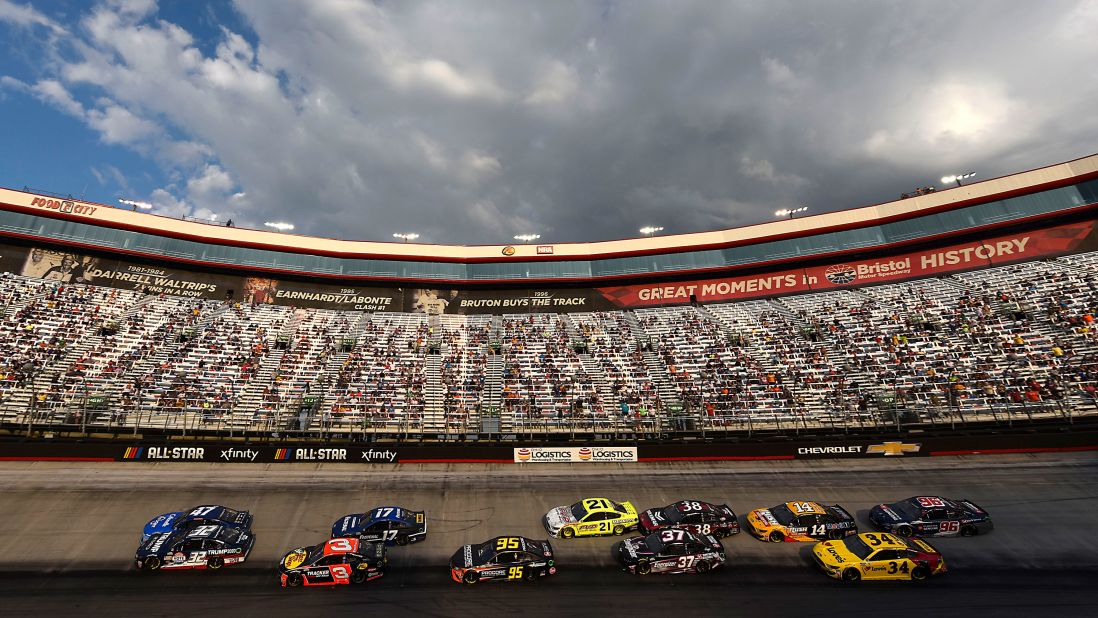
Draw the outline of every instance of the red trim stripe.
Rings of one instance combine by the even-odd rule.
[[[0,461],[52,461],[97,462],[114,462],[116,458],[106,457],[56,457],[34,456],[19,457],[9,456],[0,456]]]
[[[699,456],[677,457],[639,457],[638,462],[662,462],[685,461],[748,461],[771,460],[791,460],[795,459],[795,455],[763,455],[759,456]]]
[[[514,463],[513,459],[469,459],[446,458],[442,459],[400,459],[397,463],[401,464],[408,463]]]
[[[1087,446],[1059,447],[1035,447],[1029,448],[995,449],[957,450],[947,451],[933,451],[928,454],[931,456],[947,456],[981,454],[1003,454],[1026,453],[1067,452],[1098,451],[1098,445],[1089,445]]]

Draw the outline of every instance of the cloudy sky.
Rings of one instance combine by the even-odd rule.
[[[164,0],[42,1],[0,0],[0,186],[42,188],[111,203],[121,196],[152,202],[165,215],[231,218],[246,226],[287,219],[305,234],[389,241],[393,232],[416,231],[429,243],[504,243],[516,233],[539,232],[545,242],[633,237],[640,225],[663,225],[668,233],[730,227],[767,220],[777,208],[806,205],[816,212],[886,201],[948,173],[973,170],[985,178],[1098,153],[1098,1],[893,1],[548,1]]]

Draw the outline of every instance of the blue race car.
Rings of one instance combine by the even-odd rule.
[[[398,545],[405,545],[423,540],[426,536],[427,529],[425,512],[418,512],[394,506],[375,507],[365,513],[345,515],[332,525],[332,538],[356,538],[374,543],[383,543],[387,546]]]
[[[149,521],[145,526],[142,533],[142,543],[152,535],[177,530],[190,530],[202,525],[211,524],[223,525],[228,527],[249,530],[254,517],[247,511],[239,511],[218,505],[206,505],[195,507],[187,511],[167,513],[158,516]]]
[[[227,565],[243,563],[254,546],[255,536],[250,531],[214,524],[208,524],[185,530],[178,529],[165,532],[154,533],[140,545],[135,556],[135,566],[143,571],[198,569],[216,571]]]

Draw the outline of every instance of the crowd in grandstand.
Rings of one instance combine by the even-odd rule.
[[[711,430],[768,424],[875,423],[904,416],[932,420],[946,417],[1095,409],[1098,400],[1098,255],[1085,254],[902,283],[732,303],[566,314],[543,313],[471,316],[355,312],[194,299],[34,279],[5,273],[0,279],[3,313],[0,323],[0,413],[5,421],[263,430],[480,432],[490,421],[499,432],[585,429],[658,433],[686,418]]]

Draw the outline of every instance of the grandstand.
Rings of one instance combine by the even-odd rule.
[[[1094,211],[1098,204],[1098,156],[893,203],[753,227],[664,238],[535,247],[448,247],[327,240],[205,225],[16,192],[0,189],[0,233],[4,238],[0,283],[0,420],[9,433],[206,434],[221,436],[311,436],[330,440],[421,439],[462,440],[592,436],[632,439],[890,427],[914,428],[1077,418],[1098,413],[1098,263]]]

